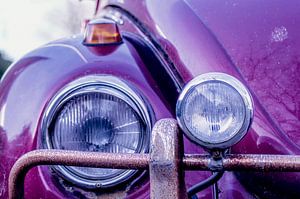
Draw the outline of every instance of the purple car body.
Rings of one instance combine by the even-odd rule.
[[[171,1],[110,0],[101,2],[98,15],[118,21],[124,42],[118,45],[95,47],[87,47],[82,44],[83,39],[81,35],[53,42],[34,50],[13,64],[2,80],[0,87],[0,198],[8,198],[8,176],[11,168],[17,159],[24,153],[39,148],[41,123],[44,111],[51,98],[65,85],[78,78],[90,75],[112,75],[118,77],[131,84],[147,98],[153,109],[156,119],[175,117],[175,104],[181,88],[197,75],[209,72],[222,72],[232,75],[245,84],[252,94],[255,108],[253,121],[250,131],[243,140],[232,148],[232,153],[253,154],[300,154],[300,34],[300,2],[296,0],[286,1],[282,0],[270,1],[254,0],[250,1],[232,0],[227,1],[209,0],[177,0]],[[219,182],[220,198],[288,198],[300,196],[299,183],[300,173],[227,172]],[[98,194],[62,183],[45,165],[29,171],[25,181],[25,198],[95,198]],[[101,197],[124,198],[149,198],[149,182],[146,176],[142,177],[118,188],[100,194]],[[211,173],[199,171],[190,171],[185,173],[186,186],[189,187],[208,177]],[[185,153],[202,153],[205,151],[185,138]],[[212,194],[209,188],[197,194],[202,198],[211,198]]]

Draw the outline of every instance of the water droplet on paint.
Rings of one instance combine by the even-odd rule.
[[[282,26],[280,27],[275,27],[273,31],[272,30],[271,41],[276,42],[281,42],[287,39],[288,37],[288,32],[286,28],[287,27]]]

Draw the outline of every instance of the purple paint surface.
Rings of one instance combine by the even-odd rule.
[[[300,154],[300,53],[299,49],[300,45],[300,3],[296,0],[287,1],[283,0],[269,1],[258,0],[246,1],[239,0],[221,1],[216,0],[154,1],[149,0],[141,1],[123,1],[111,0],[106,3],[120,6],[142,21],[168,55],[185,83],[200,74],[208,72],[223,72],[234,76],[241,80],[252,91],[255,107],[254,120],[250,131],[243,141],[233,148],[233,153],[280,154]],[[118,76],[134,85],[150,102],[156,114],[156,119],[174,117],[169,109],[170,105],[166,101],[133,46],[127,42],[121,46],[105,47],[98,49],[81,46],[82,37],[76,39],[57,41],[34,51],[15,63],[0,85],[0,170],[0,198],[7,198],[7,180],[10,168],[21,155],[37,147],[41,116],[45,107],[53,95],[67,83],[77,78],[91,74],[108,74]],[[226,173],[219,183],[222,198],[254,198],[253,194],[272,198],[290,192],[300,195],[298,188],[300,175],[289,173],[270,173],[266,174],[256,173]],[[54,198],[71,197],[70,192],[55,184],[46,166],[30,171],[26,179],[26,198]],[[149,198],[149,184],[146,179],[130,191],[129,198]],[[209,172],[186,172],[187,188],[208,177]],[[124,17],[125,24],[119,29],[145,37],[132,22]],[[185,153],[203,153],[202,149],[185,139]],[[207,189],[198,195],[204,198],[211,198],[211,190]]]

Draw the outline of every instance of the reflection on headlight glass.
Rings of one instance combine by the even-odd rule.
[[[223,82],[215,81],[210,81],[198,85],[192,89],[185,99],[183,114],[184,121],[188,129],[199,139],[205,142],[214,143],[218,143],[226,141],[234,136],[241,128],[244,122],[245,112],[245,105],[241,96],[233,87]]]
[[[139,152],[139,148],[145,131],[145,125],[136,111],[123,100],[115,96],[104,93],[86,93],[74,97],[63,105],[57,116],[53,126],[52,139],[53,147],[59,149],[97,152],[118,153],[134,153]],[[95,168],[73,167],[67,167],[71,172],[75,172],[79,176],[98,179],[113,177],[124,170]]]

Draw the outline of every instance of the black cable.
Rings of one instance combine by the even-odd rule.
[[[219,195],[218,182],[216,182],[215,184],[214,182],[213,189],[213,199],[219,199]]]
[[[188,189],[188,196],[190,199],[194,199],[198,197],[195,197],[196,194],[201,191],[216,183],[223,175],[224,173],[224,171],[219,171],[221,172],[216,172],[211,175],[210,177],[203,181],[202,181]]]

